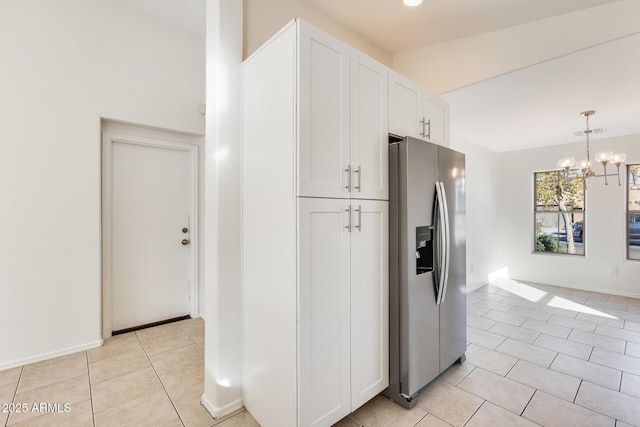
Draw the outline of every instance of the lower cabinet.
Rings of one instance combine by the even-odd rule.
[[[298,382],[299,426],[330,426],[358,408],[388,386],[388,201],[306,198],[298,198]]]

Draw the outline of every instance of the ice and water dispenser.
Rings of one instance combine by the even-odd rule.
[[[433,226],[420,226],[416,228],[416,274],[418,275],[433,271]]]

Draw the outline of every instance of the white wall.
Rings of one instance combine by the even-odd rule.
[[[499,212],[497,187],[499,180],[498,172],[499,166],[499,154],[469,142],[453,137],[451,141],[451,148],[465,154],[466,159],[466,199],[467,267],[467,288],[468,292],[487,283],[489,274],[500,267],[499,259],[500,246],[497,242],[496,232],[499,228],[497,217]]]
[[[316,7],[311,2],[298,0],[244,0],[244,57],[247,57],[290,21],[298,17],[302,18],[319,28],[370,56],[387,66],[391,66],[392,59],[391,54],[346,27]]]
[[[625,218],[625,170],[621,168],[622,187],[618,187],[615,177],[605,187],[603,178],[591,178],[587,182],[585,234],[586,244],[586,256],[573,256],[533,253],[533,171],[555,170],[558,158],[573,156],[577,159],[585,158],[585,142],[503,153],[499,155],[498,222],[496,230],[499,234],[500,258],[510,277],[537,282],[639,297],[638,278],[640,274],[640,261],[626,261]],[[592,143],[592,153],[607,150],[627,153],[627,163],[640,163],[639,135],[613,138],[593,138]],[[613,277],[609,275],[609,267],[618,268],[619,276]],[[602,166],[593,161],[597,173],[602,173]]]
[[[204,44],[202,39],[110,2],[98,0],[8,0],[0,3],[0,50],[3,60],[0,75],[0,284],[0,369],[96,345],[101,338],[100,176],[100,136],[101,117],[196,134],[204,133],[204,119],[197,108],[204,103]]]

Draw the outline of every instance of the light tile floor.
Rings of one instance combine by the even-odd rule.
[[[631,298],[545,285],[501,279],[468,294],[467,358],[465,364],[452,366],[430,385],[419,397],[415,407],[408,411],[382,396],[377,397],[338,423],[338,427],[407,427],[456,426],[475,427],[530,426],[640,426],[640,299]]]
[[[0,372],[0,403],[13,403],[13,411],[25,404],[26,412],[0,412],[0,426],[62,426],[66,427],[103,426],[164,426],[171,427],[188,426],[252,427],[258,425],[246,411],[241,410],[224,419],[213,419],[200,403],[204,388],[204,320],[190,319],[174,323],[116,336],[106,340],[102,347],[11,369]],[[58,404],[60,406],[43,407],[41,412],[34,410],[33,403]],[[64,403],[69,405],[65,413]]]
[[[454,365],[433,382],[419,397],[415,407],[408,411],[380,395],[338,423],[339,427],[528,426],[640,426],[640,300],[591,292],[503,279],[468,294],[468,334],[467,361],[461,365]],[[186,426],[253,427],[258,425],[248,412],[241,410],[222,420],[214,420],[199,403],[203,390],[204,321],[192,319],[107,339],[103,347],[0,372],[0,402],[32,403],[70,403],[70,413],[0,413],[0,426]]]

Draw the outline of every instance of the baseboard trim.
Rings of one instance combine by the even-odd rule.
[[[80,351],[84,351],[102,346],[104,341],[102,339],[84,344],[78,346],[70,347],[60,350],[52,352],[40,354],[38,355],[0,364],[0,371],[17,367],[50,359],[75,353]]]
[[[489,281],[486,281],[481,283],[469,286],[467,284],[466,291],[467,294],[473,292],[473,291],[482,287],[490,283]]]
[[[210,402],[204,393],[201,398],[201,402],[205,409],[210,413],[213,418],[220,418],[230,414],[242,408],[242,400],[240,399],[230,403],[224,406],[219,408],[214,405]]]

